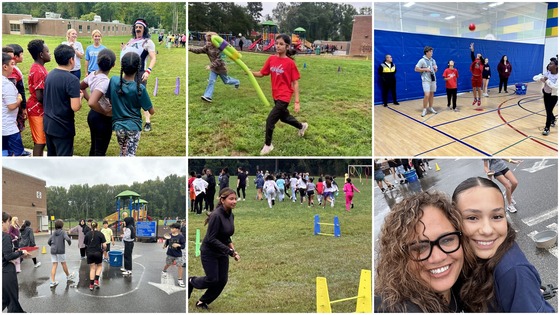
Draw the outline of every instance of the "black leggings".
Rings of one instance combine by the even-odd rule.
[[[506,92],[507,92],[508,79],[510,79],[507,77],[500,77],[499,88],[499,92],[503,91],[502,90],[502,85],[503,85],[505,93]]]
[[[195,207],[197,215],[202,213],[203,205],[203,201],[205,198],[205,194],[206,193],[202,192],[200,194],[196,196],[195,203]]]
[[[206,276],[202,277],[193,277],[190,281],[194,288],[199,289],[207,289],[203,296],[199,300],[202,302],[209,304],[213,302],[221,293],[228,282],[229,260],[229,256],[220,256],[208,255],[203,252],[201,254],[201,260]]]
[[[242,192],[243,197],[241,198],[245,199],[246,197],[246,191],[245,193],[246,186],[238,186],[237,189],[237,195],[240,199],[241,197],[240,191],[241,192]]]
[[[457,97],[457,88],[451,89],[447,88],[446,90],[447,94],[447,106],[450,107],[451,103],[451,99],[453,102],[453,109],[456,109]]]
[[[106,116],[96,112],[92,110],[89,111],[87,119],[88,125],[90,129],[91,139],[91,144],[89,154],[89,156],[105,156],[112,136],[112,117]]]
[[[14,264],[9,262],[6,266],[2,268],[2,283],[3,287],[2,294],[2,310],[7,309],[8,313],[22,313],[24,312],[19,302],[19,294],[18,281],[16,271]]]
[[[82,248],[80,248],[80,256],[83,257],[81,258],[86,257],[86,247]]]
[[[270,112],[267,119],[266,124],[265,145],[271,145],[272,141],[273,132],[276,124],[279,120],[294,127],[298,129],[302,129],[302,124],[294,117],[289,113],[288,107],[289,103],[279,100],[275,100],[275,104],[273,108]]]
[[[214,210],[214,203],[215,193],[216,193],[215,189],[208,188],[205,194],[205,210],[212,211]]]
[[[132,253],[134,245],[134,242],[132,241],[124,241],[124,268],[129,271],[133,270],[132,269]]]
[[[553,96],[549,93],[545,93],[543,89],[543,97],[546,113],[546,122],[545,129],[549,129],[551,125],[555,121],[555,117],[553,111],[554,107],[555,107],[558,100],[558,96]]]

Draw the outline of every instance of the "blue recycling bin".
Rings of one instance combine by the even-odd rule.
[[[404,174],[406,180],[410,183],[418,181],[418,177],[416,171],[414,170],[409,170],[411,171],[406,171]]]
[[[122,267],[123,261],[123,251],[109,251],[109,263],[111,267]]]

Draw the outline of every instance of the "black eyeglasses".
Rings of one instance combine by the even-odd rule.
[[[423,261],[428,259],[431,255],[434,246],[437,245],[444,253],[448,254],[452,253],[456,251],[460,248],[461,243],[460,238],[462,233],[458,231],[442,235],[437,239],[435,241],[425,240],[409,244],[406,248],[412,260],[417,261]]]

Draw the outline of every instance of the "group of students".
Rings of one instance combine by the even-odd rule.
[[[300,108],[300,102],[299,85],[300,73],[292,57],[297,53],[295,49],[290,49],[291,41],[290,35],[280,34],[275,37],[275,43],[276,53],[268,58],[260,71],[253,71],[252,74],[258,78],[270,75],[274,102],[274,107],[270,112],[266,120],[265,143],[260,152],[261,155],[267,155],[273,150],[272,139],[275,126],[279,120],[298,129],[298,136],[303,137],[308,127],[308,123],[302,123],[289,113],[288,107],[293,96],[295,103],[294,111],[299,114]],[[225,62],[221,58],[221,50],[213,45],[211,41],[211,37],[218,34],[214,32],[207,32],[205,36],[206,43],[203,47],[197,48],[189,48],[189,51],[198,54],[206,54],[210,61],[210,65],[205,68],[210,71],[207,88],[201,98],[205,102],[211,103],[213,95],[215,82],[218,77],[227,85],[231,85],[238,89],[240,85],[240,81],[228,75]]]
[[[143,45],[135,44],[125,46],[121,53],[121,65],[120,76],[107,77],[115,64],[116,57],[114,52],[100,45],[101,36],[99,30],[93,30],[92,35],[95,58],[88,59],[88,76],[80,83],[80,70],[73,70],[80,59],[75,57],[80,51],[79,47],[66,42],[55,48],[54,55],[58,67],[48,72],[44,65],[52,60],[49,49],[42,39],[34,39],[29,42],[27,48],[34,61],[28,77],[29,97],[25,106],[20,109],[25,93],[22,74],[15,64],[23,61],[23,50],[19,45],[10,55],[9,48],[3,48],[3,93],[3,126],[2,130],[4,155],[13,156],[30,155],[24,151],[21,137],[22,125],[17,122],[18,111],[28,118],[34,145],[33,156],[42,156],[45,145],[49,156],[73,156],[75,129],[74,114],[81,109],[81,100],[85,99],[91,109],[88,115],[88,123],[91,134],[90,156],[105,156],[114,130],[120,149],[120,156],[134,156],[137,150],[142,128],[142,119],[141,108],[153,115],[154,109],[145,87],[142,83],[144,76],[140,77],[142,68],[140,55],[134,47],[144,50]],[[13,83],[8,79],[14,76]],[[143,73],[150,71],[148,67]],[[86,92],[89,86],[90,93]]]
[[[451,198],[445,194],[437,191],[419,193],[405,198],[390,210],[381,229],[377,247],[375,294],[375,312],[510,312],[517,313],[556,312],[545,299],[541,290],[541,279],[536,269],[527,259],[515,241],[516,233],[506,217],[506,205],[500,189],[490,178],[473,177],[465,180],[456,187]]]

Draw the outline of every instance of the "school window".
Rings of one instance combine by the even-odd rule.
[[[90,25],[87,25],[87,33],[90,33],[90,27],[91,29]]]
[[[20,32],[20,24],[10,24],[10,31],[13,32]]]
[[[67,25],[67,29],[71,29],[72,27],[70,23]]]
[[[82,33],[82,25],[79,25],[79,33]]]
[[[104,33],[105,31],[105,27],[104,25],[102,29],[103,31]]]

